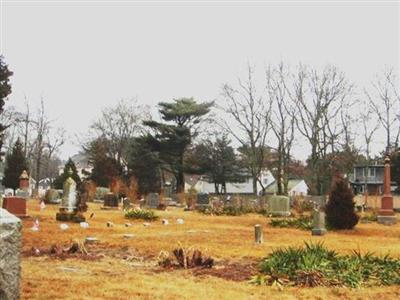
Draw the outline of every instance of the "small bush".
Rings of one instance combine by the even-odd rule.
[[[400,259],[395,259],[388,256],[382,257],[377,257],[369,253],[363,255],[358,251],[353,251],[352,255],[340,256],[335,252],[324,247],[322,243],[314,244],[305,243],[305,247],[291,247],[278,249],[271,253],[261,264],[261,271],[268,277],[259,276],[252,281],[255,283],[271,283],[275,282],[309,286],[323,285],[328,286],[344,285],[350,287],[354,287],[374,285],[400,285]]]
[[[295,198],[293,202],[293,208],[297,214],[302,214],[306,212],[310,212],[313,210],[314,206],[313,202],[308,199],[303,198],[299,197],[295,197]]]
[[[197,210],[201,213],[208,215],[223,216],[223,215],[230,216],[239,216],[244,214],[254,212],[243,207],[238,207],[232,206],[228,205],[230,206],[225,206],[213,207],[209,206],[203,207],[199,207]]]
[[[360,219],[361,220],[367,222],[377,222],[377,213],[375,212],[371,212],[373,213],[367,213],[363,215]]]
[[[289,228],[297,228],[303,230],[311,230],[312,228],[312,218],[308,216],[302,216],[298,218],[291,218],[275,219],[271,219],[270,224],[272,227]]]
[[[331,191],[328,202],[326,206],[326,219],[329,227],[333,229],[352,229],[358,222],[358,216],[355,211],[355,204],[353,200],[354,196],[353,193],[346,180],[342,178],[337,178],[334,182]]]
[[[150,210],[134,209],[132,209],[125,212],[125,217],[129,219],[140,219],[148,221],[154,221],[158,219],[159,218],[158,214],[157,216],[154,211]]]

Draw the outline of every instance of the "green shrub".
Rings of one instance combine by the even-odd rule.
[[[159,217],[160,216],[156,215],[154,211],[150,210],[135,209],[131,209],[125,212],[125,217],[129,219],[140,219],[148,221],[154,221],[158,219]]]
[[[104,200],[104,196],[111,191],[110,190],[109,188],[101,187],[97,187],[96,190],[95,199],[100,200]]]
[[[303,230],[311,230],[312,228],[312,218],[308,216],[302,216],[298,218],[289,218],[271,219],[269,224],[273,227],[288,228],[297,228]]]
[[[364,214],[360,219],[360,220],[370,222],[377,222],[377,213],[375,212],[373,212],[369,214],[368,213]]]
[[[321,243],[313,244],[305,243],[305,247],[291,247],[278,249],[272,252],[269,256],[265,258],[261,265],[261,271],[266,277],[257,277],[252,281],[259,284],[264,283],[285,282],[297,285],[304,285],[311,286],[324,285],[328,286],[343,285],[350,287],[354,287],[376,285],[389,285],[400,284],[400,259],[392,258],[388,256],[382,257],[376,257],[370,253],[362,254],[358,251],[353,251],[351,255],[340,256],[335,251],[329,250]]]
[[[253,212],[253,211],[247,208],[243,207],[237,207],[229,205],[229,206],[212,207],[210,206],[200,207],[196,209],[201,213],[208,215],[223,216],[223,215],[230,216],[238,216],[249,213]]]

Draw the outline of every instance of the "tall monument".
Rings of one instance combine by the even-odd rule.
[[[72,177],[72,170],[69,168],[68,173],[69,176],[64,183],[63,190],[63,195],[59,211],[56,215],[56,220],[61,221],[83,222],[85,219],[81,213],[78,208],[79,203],[77,195],[76,184]]]
[[[396,217],[393,208],[393,198],[391,192],[391,188],[390,159],[388,156],[385,158],[384,175],[384,179],[383,183],[384,189],[384,193],[381,199],[381,208],[379,211],[377,219],[378,219],[378,223],[387,225],[391,225],[396,223]]]

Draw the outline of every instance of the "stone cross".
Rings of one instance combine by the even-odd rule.
[[[390,159],[388,156],[385,158],[384,175],[383,185],[384,187],[384,191],[383,195],[381,199],[381,208],[379,211],[377,218],[378,223],[388,225],[392,225],[396,223],[396,217],[394,213],[393,206],[393,198],[391,192],[391,188]]]

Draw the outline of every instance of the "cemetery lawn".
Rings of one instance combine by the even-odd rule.
[[[100,204],[89,203],[89,210],[85,215],[90,226],[86,230],[77,224],[69,223],[70,227],[66,231],[61,230],[55,216],[58,209],[58,205],[48,205],[44,211],[40,211],[38,202],[31,199],[28,203],[28,212],[31,217],[23,220],[23,241],[21,299],[219,299],[400,299],[400,286],[362,288],[358,289],[323,287],[314,288],[286,287],[281,290],[277,287],[251,285],[247,280],[258,272],[258,265],[262,258],[276,248],[290,246],[300,246],[307,242],[323,241],[324,245],[343,254],[348,254],[354,249],[381,255],[389,254],[395,257],[400,257],[400,224],[389,227],[374,223],[366,224],[358,224],[353,231],[329,232],[324,237],[313,237],[310,232],[297,229],[271,227],[267,218],[260,215],[252,214],[240,216],[208,216],[195,212],[185,212],[180,208],[170,208],[166,211],[156,211],[160,218],[147,227],[143,226],[143,221],[125,219],[122,212],[117,210],[100,210]],[[193,247],[216,260],[216,266],[212,269],[180,270],[167,270],[157,266],[157,258],[162,250],[170,252],[180,245],[187,247]],[[31,254],[31,248],[48,249],[51,245],[66,246],[71,245],[72,241],[83,241],[88,235],[100,239],[98,244],[87,246],[88,253],[95,253],[95,258],[91,259],[77,257],[60,259],[45,255],[37,257]],[[264,245],[254,245],[254,224],[262,224],[264,228]],[[36,217],[40,222],[40,229],[37,233],[30,230]],[[169,225],[161,225],[161,218],[169,220]],[[176,218],[184,218],[184,224],[176,224]],[[123,234],[134,234],[133,238],[125,239]],[[113,227],[105,226],[108,221],[114,223]],[[124,223],[131,223],[132,227],[125,227]],[[88,218],[94,212],[93,218]]]

